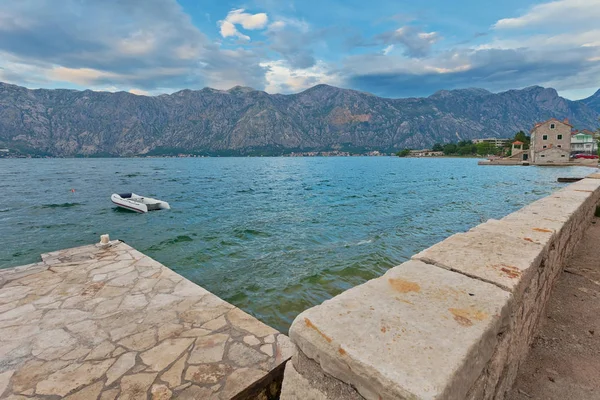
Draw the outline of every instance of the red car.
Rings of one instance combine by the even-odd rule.
[[[573,157],[576,159],[597,159],[599,158],[598,155],[588,154],[577,154]]]

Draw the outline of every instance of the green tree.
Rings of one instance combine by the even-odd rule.
[[[432,151],[444,151],[443,146],[441,143],[435,143],[432,148]]]
[[[499,150],[494,144],[485,142],[480,143],[476,144],[476,153],[481,156],[493,155],[498,154],[498,150]]]
[[[459,155],[464,156],[474,154],[473,150],[471,146],[467,146],[463,145],[458,147],[457,152]]]
[[[457,150],[457,145],[453,143],[448,143],[450,144],[445,144],[443,147],[443,151],[445,155],[449,155],[456,154]]]
[[[410,149],[404,149],[400,151],[395,154],[399,157],[407,157],[410,153]]]

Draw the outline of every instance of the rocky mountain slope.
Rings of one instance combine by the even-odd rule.
[[[600,113],[600,90],[598,90],[591,96],[585,99],[582,99],[580,102],[586,105],[590,108],[599,113]]]
[[[529,130],[534,123],[551,117],[568,118],[578,128],[596,129],[600,110],[600,91],[590,98],[579,101],[570,101],[560,97],[554,89],[534,87],[495,94],[482,89],[442,90],[426,98],[388,99],[361,92],[322,85],[291,95],[270,94],[248,88],[238,87],[223,91],[207,88],[195,91],[183,90],[172,94],[150,97],[121,92],[116,93],[66,90],[32,90],[0,82],[0,147],[16,148],[26,152],[59,156],[118,156],[190,153],[213,155],[280,154],[301,150],[396,151],[403,148],[421,148],[436,143],[483,137],[509,137],[519,130]]]

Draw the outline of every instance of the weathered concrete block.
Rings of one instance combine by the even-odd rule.
[[[298,373],[292,363],[293,362],[288,362],[285,367],[284,378],[280,400],[287,400],[303,399],[308,400],[335,400],[325,395],[327,394],[311,386],[307,378],[304,377]]]
[[[600,179],[600,173],[594,173],[589,175],[585,178],[588,179]]]
[[[510,389],[537,329],[556,279],[590,222],[600,198],[600,173],[568,186],[499,220],[491,220],[464,233],[455,235],[414,256],[413,260],[391,270],[384,276],[361,285],[301,314],[294,322],[289,334],[301,350],[295,360],[296,385],[316,390],[328,400],[327,387],[345,382],[367,399],[438,399],[501,400]],[[319,363],[325,375],[334,380],[322,386],[307,378],[311,374],[298,367],[298,360],[307,359],[303,354],[317,362],[309,361],[307,365]],[[306,391],[300,397],[311,398]]]
[[[584,183],[571,185],[556,193],[502,219],[508,231],[518,234],[527,233],[527,229],[534,229],[543,236],[543,230],[550,240],[546,242],[545,254],[538,267],[532,269],[527,279],[521,283],[523,290],[516,291],[509,326],[501,339],[492,358],[469,393],[468,400],[502,399],[510,389],[520,366],[524,360],[542,317],[554,283],[559,275],[566,260],[583,234],[591,219],[599,193],[600,180],[597,184]],[[473,229],[482,231],[488,223]]]
[[[364,398],[351,386],[325,373],[317,363],[307,357],[302,353],[297,353],[286,366],[284,381],[280,400],[295,400],[299,399],[318,400],[364,400]]]
[[[490,359],[497,344],[497,334],[506,328],[508,322],[511,294],[491,284],[417,261],[412,260],[390,270],[383,276],[351,289],[327,301],[300,314],[290,328],[290,337],[308,357],[318,362],[326,373],[355,387],[359,393],[367,399],[463,399]]]
[[[465,233],[456,234],[413,256],[413,260],[418,260],[466,275],[495,285],[507,291],[514,292],[519,286],[528,281],[533,269],[537,267],[545,255],[546,242],[540,244],[535,240],[527,241],[517,235],[509,233],[505,223],[496,221],[481,225]],[[538,234],[538,240],[550,240],[544,239]],[[532,236],[538,232],[531,231]]]
[[[600,190],[598,190],[600,187],[600,179],[589,179],[587,178],[569,185],[560,191],[569,192],[588,193],[590,197],[589,200],[593,203],[597,203],[600,199]]]

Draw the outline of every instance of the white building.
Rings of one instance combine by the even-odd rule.
[[[488,138],[484,138],[480,139],[474,139],[471,141],[475,144],[482,143],[488,143],[492,144],[496,147],[503,147],[508,144],[510,144],[512,139],[508,139]]]
[[[571,136],[571,153],[574,154],[584,153],[589,154],[597,154],[598,150],[598,143],[596,138],[593,132],[586,130],[577,132]]]

